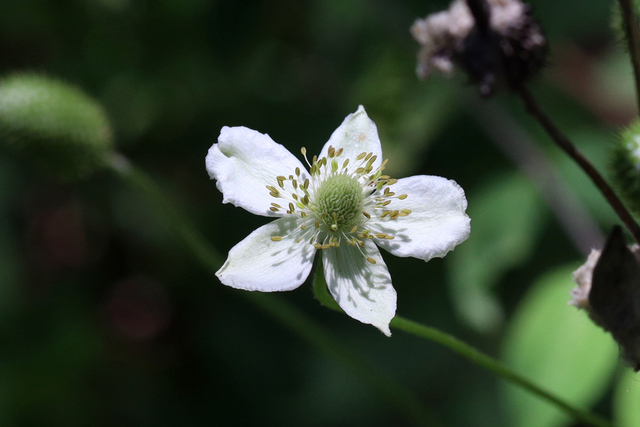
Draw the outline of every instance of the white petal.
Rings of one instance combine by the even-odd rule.
[[[456,246],[468,238],[470,231],[470,219],[465,213],[467,206],[467,201],[463,190],[455,181],[435,176],[415,176],[401,179],[389,188],[398,196],[404,194],[409,196],[404,200],[392,199],[392,203],[385,207],[390,210],[410,209],[412,211],[407,217],[399,217],[393,220],[385,219],[369,224],[370,229],[375,233],[386,233],[394,236],[394,240],[376,239],[376,243],[394,255],[402,257],[414,257],[427,261],[434,257],[443,257]]]
[[[374,169],[380,166],[382,161],[382,149],[376,125],[368,116],[361,105],[357,111],[347,116],[341,125],[334,131],[329,140],[323,148],[319,157],[326,157],[328,154],[329,145],[337,149],[342,148],[343,152],[339,159],[350,159],[350,166],[354,166],[356,157],[362,153],[372,153],[378,157],[372,164]]]
[[[311,270],[315,249],[308,241],[295,242],[296,238],[301,237],[302,231],[296,218],[288,216],[276,220],[257,229],[231,249],[224,265],[216,274],[222,283],[228,286],[240,289],[265,292],[284,291],[295,289],[305,281]],[[282,236],[282,241],[272,241],[271,236]]]
[[[396,307],[396,293],[392,285],[390,275],[377,247],[370,240],[366,240],[363,250],[365,256],[356,248],[345,244],[337,248],[331,248],[323,250],[323,262],[325,278],[330,292],[343,310],[351,317],[364,323],[373,325],[382,331],[385,335],[390,336],[389,323],[395,315]],[[364,256],[370,257],[375,260],[376,264],[370,264]]]
[[[223,194],[223,203],[231,203],[236,206],[241,207],[254,214],[265,216],[282,216],[269,210],[271,202],[278,202],[269,193],[267,185],[278,187],[277,176],[287,176],[295,174],[296,167],[300,169],[303,182],[308,175],[302,163],[283,146],[273,141],[267,134],[263,134],[245,127],[223,127],[217,143],[210,148],[206,157],[206,168],[211,178],[217,180],[216,186]]]

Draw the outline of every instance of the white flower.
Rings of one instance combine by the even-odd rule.
[[[256,230],[230,250],[228,259],[216,274],[223,284],[239,289],[268,292],[292,290],[301,285],[309,275],[316,252],[321,251],[325,278],[330,292],[342,309],[350,316],[366,324],[371,324],[390,337],[389,324],[396,311],[396,293],[392,285],[390,275],[376,244],[397,256],[419,258],[425,260],[443,256],[468,237],[470,230],[470,220],[465,213],[467,202],[462,188],[452,180],[433,176],[417,176],[397,180],[383,174],[385,163],[381,159],[381,145],[375,125],[361,105],[356,112],[348,116],[327,142],[319,155],[308,162],[305,148],[301,149],[310,171],[292,154],[265,134],[243,127],[224,127],[216,143],[211,147],[206,158],[206,168],[223,194],[223,203],[231,203],[254,214],[279,218]]]

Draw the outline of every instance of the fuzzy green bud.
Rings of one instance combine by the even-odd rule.
[[[611,170],[614,185],[624,199],[629,208],[637,215],[640,215],[640,120],[636,120],[619,135],[613,147],[613,151],[611,157]]]
[[[615,35],[617,40],[621,42],[626,50],[628,51],[628,38],[626,29],[624,21],[622,17],[622,13],[620,9],[620,5],[617,1],[612,3],[611,23],[611,27]],[[634,12],[637,20],[640,15],[640,0],[632,0],[633,13]],[[640,20],[637,24],[640,25]]]
[[[15,74],[0,80],[0,146],[5,146],[27,159],[65,179],[75,179],[84,177],[105,165],[107,156],[112,148],[112,133],[106,114],[100,105],[80,90],[63,82],[44,76],[33,74]]]

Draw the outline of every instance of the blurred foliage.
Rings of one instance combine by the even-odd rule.
[[[296,153],[302,145],[317,153],[333,131],[361,103],[377,124],[393,177],[430,173],[456,180],[468,192],[472,237],[447,258],[424,262],[385,256],[398,292],[398,310],[403,316],[447,330],[492,355],[505,354],[505,360],[558,394],[628,420],[637,420],[630,394],[609,391],[617,355],[589,338],[600,331],[566,304],[572,285],[568,268],[544,281],[545,274],[567,264],[577,268],[584,258],[521,170],[488,135],[468,104],[478,94],[459,77],[418,81],[414,74],[417,46],[407,30],[415,18],[445,8],[447,1],[343,0],[67,0],[0,0],[0,75],[37,72],[76,86],[101,104],[110,120],[117,149],[150,173],[221,254],[266,221],[225,204],[204,168],[204,156],[223,125],[242,125],[264,132]],[[63,182],[3,148],[0,152],[0,275],[0,425],[7,426],[141,425],[394,426],[411,425],[338,361],[326,357],[202,271],[174,239],[145,198],[107,173],[97,173],[80,182]],[[605,169],[612,134],[636,115],[629,63],[610,30],[609,17],[614,2],[532,0],[531,4],[551,43],[550,65],[532,86],[541,103],[601,171]],[[530,413],[538,407],[503,386],[497,378],[434,344],[397,332],[391,338],[317,303],[308,284],[283,296],[381,370],[416,392],[430,411],[450,426],[525,425],[512,419],[515,410]],[[582,172],[561,155],[513,97],[505,93],[493,99],[535,141],[604,232],[617,220]],[[572,330],[554,330],[551,319],[563,322],[572,315]],[[537,299],[523,296],[544,286],[549,295]],[[615,390],[638,390],[627,378]],[[571,425],[571,420],[553,418],[549,425]],[[578,382],[577,367],[590,374]],[[601,352],[599,364],[588,365]],[[587,389],[575,396],[576,387]]]
[[[535,282],[521,303],[519,309],[506,333],[503,350],[505,361],[528,377],[546,385],[549,389],[580,407],[587,407],[604,394],[616,366],[617,345],[602,329],[594,328],[586,313],[566,309],[566,293],[563,285],[574,268],[570,266],[558,268],[547,273]],[[510,417],[508,424],[515,427],[538,426],[566,426],[571,420],[556,408],[511,385],[503,387],[504,395]]]

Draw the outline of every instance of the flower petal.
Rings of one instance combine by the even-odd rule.
[[[370,230],[376,233],[384,233],[394,236],[394,240],[376,239],[377,244],[394,255],[402,257],[414,257],[427,261],[434,257],[443,257],[456,246],[468,238],[470,231],[470,219],[465,213],[467,202],[463,189],[454,181],[434,176],[414,176],[398,180],[390,189],[397,196],[408,194],[407,198],[403,200],[392,198],[392,202],[386,208],[390,210],[410,209],[411,213],[407,216],[391,219],[387,217],[375,223],[369,223]]]
[[[308,175],[302,163],[283,146],[273,141],[267,134],[263,134],[245,127],[222,127],[217,143],[210,148],[206,157],[206,168],[211,178],[217,180],[216,186],[223,194],[223,203],[231,203],[252,213],[264,216],[282,216],[270,210],[271,203],[275,201],[266,185],[278,187],[277,176],[288,176],[294,174],[297,167],[301,172],[302,182]],[[286,181],[287,186],[291,181]]]
[[[396,306],[396,292],[392,285],[390,275],[377,247],[370,240],[366,240],[362,251],[365,256],[356,247],[344,244],[338,248],[331,248],[323,250],[323,262],[325,278],[330,292],[343,310],[351,317],[364,323],[373,325],[382,331],[385,335],[390,336],[389,322],[395,316]],[[369,257],[376,261],[375,265],[370,263],[364,257]]]
[[[265,292],[284,291],[295,289],[305,281],[310,272],[315,251],[314,247],[305,240],[299,243],[295,242],[303,233],[296,218],[292,217],[283,217],[261,227],[257,229],[231,249],[224,265],[216,274],[222,283],[228,286],[240,289]],[[282,236],[282,241],[272,241],[272,236]]]
[[[382,149],[376,125],[368,116],[365,111],[363,106],[359,106],[357,111],[347,116],[343,122],[333,133],[330,138],[321,151],[320,158],[328,156],[328,150],[331,145],[337,149],[342,148],[343,152],[340,159],[350,159],[350,165],[353,166],[357,156],[364,152],[367,153],[372,153],[378,157],[372,164],[374,170],[382,164]]]

